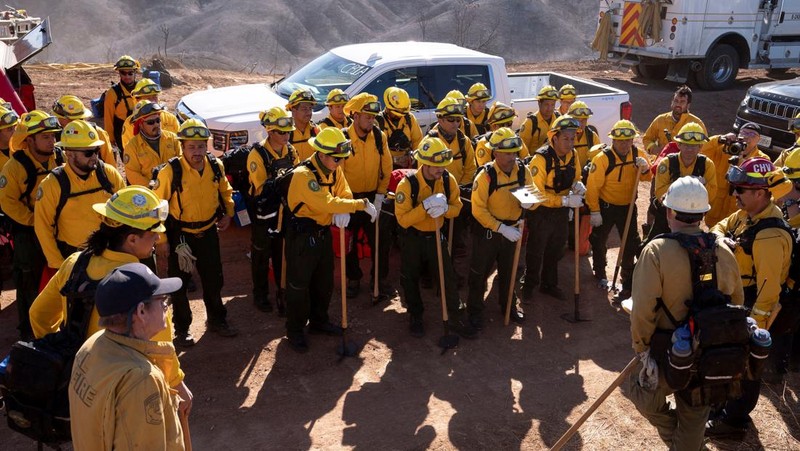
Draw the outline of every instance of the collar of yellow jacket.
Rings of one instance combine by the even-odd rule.
[[[107,338],[121,345],[135,350],[145,355],[151,360],[166,356],[170,356],[175,353],[175,349],[172,343],[168,342],[144,340],[126,336],[105,329],[103,332]]]

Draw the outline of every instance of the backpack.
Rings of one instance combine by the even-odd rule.
[[[21,201],[29,201],[31,194],[36,187],[37,183],[37,178],[42,175],[45,175],[51,172],[51,170],[39,170],[36,166],[31,158],[23,151],[17,151],[11,156],[22,165],[26,173],[26,178],[24,182],[26,187],[18,199]],[[56,167],[62,166],[65,162],[63,152],[60,148],[56,147],[54,151]]]
[[[554,174],[553,186],[544,185],[546,189],[551,189],[557,193],[569,189],[572,185],[577,171],[575,164],[577,157],[573,149],[573,163],[569,164],[555,166],[555,161],[559,158],[555,154],[555,152],[549,145],[546,144],[533,153],[543,156],[545,160],[545,171],[548,175],[555,167],[556,171]]]
[[[490,181],[488,189],[488,194],[487,198],[489,197],[499,188],[516,185],[520,187],[525,186],[525,164],[518,158],[516,162],[518,170],[517,176],[517,180],[504,184],[498,185],[498,179],[497,170],[492,162],[486,164],[478,168],[476,172],[475,178],[476,180],[480,173],[485,171],[490,176]]]
[[[377,126],[373,125],[372,131],[374,138],[375,143],[379,153],[382,156],[384,152],[383,147],[383,133],[381,129]],[[350,140],[348,129],[343,127],[342,131],[346,139]]]
[[[393,123],[382,114],[376,115],[376,122],[378,123],[378,127],[383,130],[388,127],[391,132],[388,137],[388,146],[391,151],[408,151],[412,150],[412,144],[408,136],[403,132],[404,127],[395,128]],[[407,113],[402,117],[405,119],[406,123],[410,128],[411,120],[411,114]]]
[[[458,155],[454,155],[454,158],[459,158],[462,162],[462,167],[466,161],[466,141],[467,137],[459,128],[456,132],[456,137],[459,149]],[[428,131],[427,135],[431,137],[441,137],[438,130],[433,129]]]
[[[100,161],[95,170],[100,186],[80,192],[72,193],[69,178],[63,166],[56,167],[51,172],[58,182],[60,187],[60,196],[56,208],[53,220],[54,236],[58,238],[58,221],[61,213],[69,198],[72,198],[97,192],[102,190],[110,194],[114,194],[114,188],[105,171],[104,164]]]
[[[10,428],[39,442],[52,446],[71,440],[68,390],[74,357],[86,338],[89,321],[94,308],[94,294],[99,281],[88,279],[87,270],[93,251],[85,250],[78,256],[68,280],[60,292],[67,298],[67,317],[59,330],[44,337],[28,342],[19,341],[12,346],[8,359],[8,365],[0,389]]]
[[[679,153],[675,153],[667,155],[668,163],[668,170],[671,183],[676,181],[680,176],[680,166]],[[691,175],[697,177],[704,177],[705,172],[707,157],[699,153]]]
[[[167,228],[173,231],[178,231],[183,228],[198,229],[207,226],[216,220],[218,216],[222,213],[224,202],[221,195],[217,189],[219,204],[217,214],[206,220],[190,222],[180,220],[183,211],[181,195],[183,190],[182,183],[182,167],[180,163],[180,157],[176,157],[169,158],[168,162],[160,165],[153,170],[153,182],[156,181],[161,169],[167,164],[171,167],[173,172],[172,179],[170,186],[170,197],[177,194],[178,204],[180,212],[178,218],[174,218],[171,214],[167,221]],[[206,153],[206,157],[212,170],[214,183],[218,183],[224,176],[218,164],[216,157],[209,153]]]
[[[278,187],[277,178],[290,171],[293,167],[295,150],[289,143],[286,155],[279,159],[274,158],[260,143],[253,143],[253,149],[259,154],[263,161],[268,177],[259,195],[252,199],[251,205],[255,218],[262,221],[266,221],[268,235],[272,237],[279,236],[281,228],[279,227],[280,213],[282,208],[281,193]],[[285,191],[288,195],[288,184]]]
[[[288,201],[288,196],[292,178],[296,169],[300,167],[306,167],[315,177],[317,182],[320,187],[333,187],[336,183],[336,171],[333,172],[333,179],[331,183],[323,183],[317,169],[313,164],[309,158],[301,162],[299,165],[287,170],[274,178],[274,190],[269,190],[274,194],[270,194],[279,198],[283,208],[279,208],[276,220],[281,229],[275,230],[269,230],[270,234],[276,235],[280,234],[282,228],[286,223],[294,218],[296,214],[304,204],[301,200],[294,208],[290,208]]]
[[[693,406],[717,406],[741,396],[741,381],[748,373],[750,335],[747,308],[730,304],[730,296],[723,294],[717,286],[716,261],[716,236],[710,232],[693,235],[669,232],[658,237],[676,240],[688,253],[690,262],[693,292],[692,299],[685,301],[690,310],[686,319],[680,322],[673,317],[661,298],[657,299],[656,310],[662,309],[675,328],[688,324],[695,350],[691,369],[692,377],[687,387],[671,386]],[[667,371],[666,378],[669,383],[669,363],[662,367]]]
[[[95,120],[100,122],[104,117],[104,108],[107,89],[96,99],[92,99],[90,102],[91,109]],[[118,83],[114,83],[111,88],[114,90],[117,98],[114,105],[114,109],[116,110],[117,106],[126,99],[132,97],[128,95],[124,95],[122,88]],[[126,117],[132,115],[132,111],[128,106],[127,100],[125,103],[127,112]]]
[[[616,154],[610,146],[606,146],[602,151],[606,156],[608,160],[608,164],[605,175],[607,178],[616,167],[617,163]],[[586,185],[588,178],[591,168],[592,163],[589,160],[586,165],[583,166],[582,171],[582,179]],[[635,161],[638,156],[638,149],[634,145],[632,148],[632,157],[631,161],[621,163],[620,166],[631,165],[635,165]],[[622,171],[619,172],[618,181],[621,181]]]
[[[240,192],[243,196],[247,196],[249,192],[249,175],[247,162],[250,151],[255,144],[250,146],[245,145],[229,150],[223,154],[220,158],[225,168],[226,175],[230,178],[231,184],[234,190]]]
[[[416,170],[411,170],[405,174],[405,178],[409,183],[411,188],[410,195],[412,203],[412,207],[416,207],[418,204],[418,198],[420,187],[419,181],[416,177]],[[445,170],[442,174],[442,179],[445,197],[449,200],[450,194],[450,176],[449,172]]]

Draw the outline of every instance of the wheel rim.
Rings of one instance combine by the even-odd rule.
[[[733,70],[733,61],[731,57],[727,55],[722,55],[715,60],[712,66],[711,71],[712,78],[715,82],[720,83],[727,81],[731,77]]]

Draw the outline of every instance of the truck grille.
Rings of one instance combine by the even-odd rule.
[[[752,110],[758,111],[768,116],[780,119],[786,119],[793,118],[797,113],[800,107],[776,101],[751,96],[748,100],[748,108]]]

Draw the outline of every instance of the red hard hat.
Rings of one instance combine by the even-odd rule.
[[[743,187],[756,188],[769,188],[769,174],[775,171],[775,167],[769,160],[762,158],[753,158],[747,160],[740,166],[731,166],[725,177],[731,185]]]

